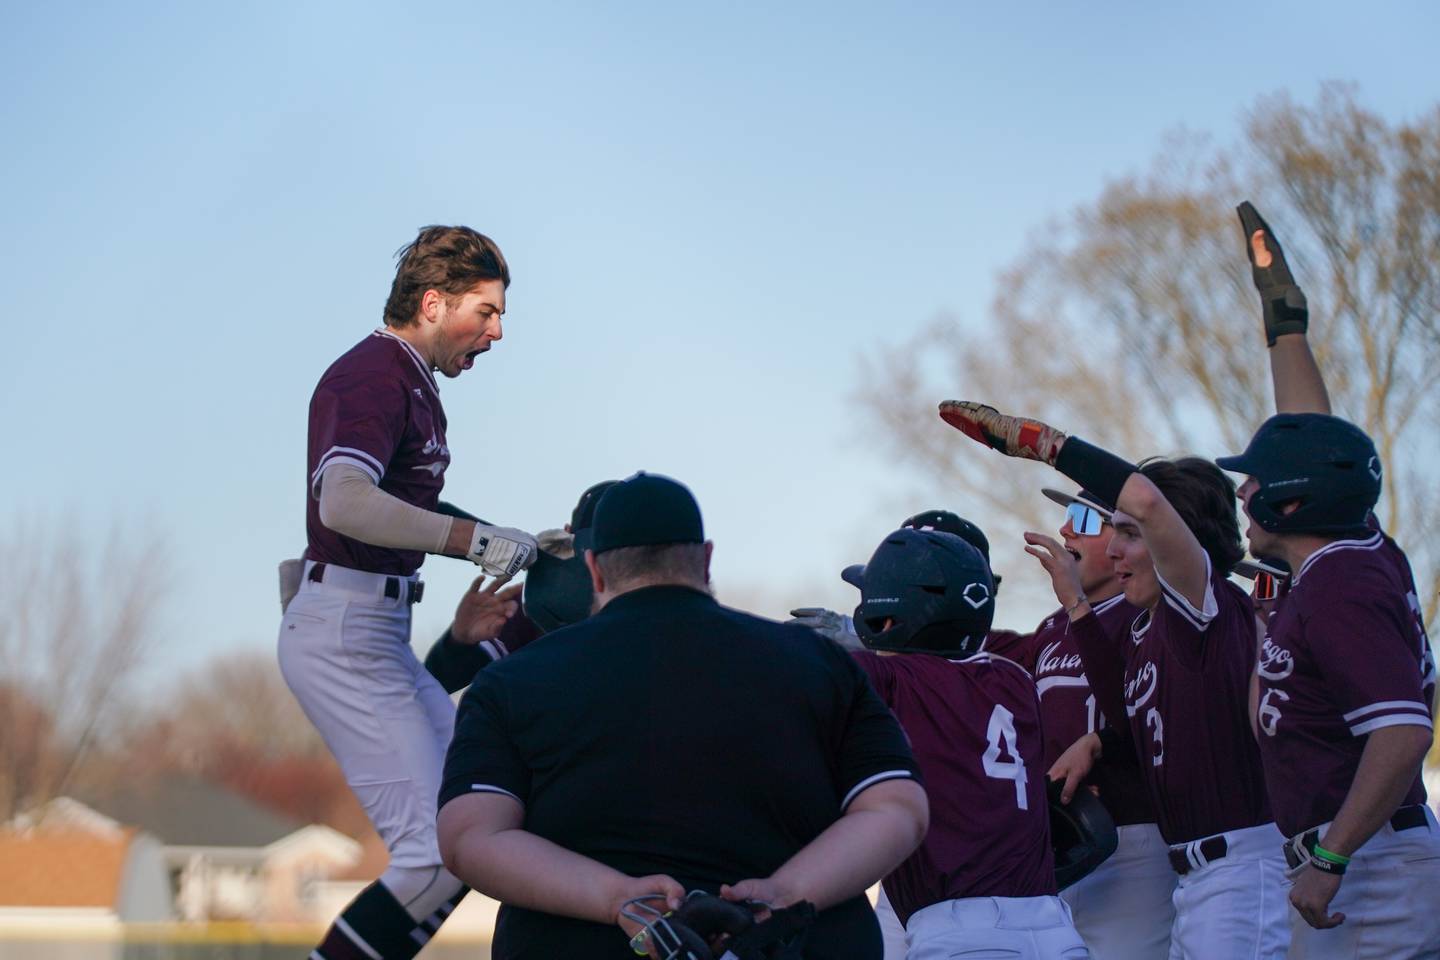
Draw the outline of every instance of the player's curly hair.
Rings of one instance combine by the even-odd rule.
[[[389,327],[400,328],[415,324],[425,290],[434,289],[449,297],[464,294],[478,283],[489,280],[500,280],[507,289],[511,278],[506,260],[493,240],[466,226],[428,226],[422,228],[415,240],[398,250],[396,274],[384,310],[384,322]]]
[[[1232,480],[1211,461],[1192,456],[1175,459],[1151,458],[1141,462],[1139,469],[1160,491],[1179,514],[1209,556],[1213,570],[1227,575],[1244,556],[1237,511],[1236,488]]]

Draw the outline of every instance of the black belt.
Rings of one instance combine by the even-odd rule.
[[[1197,842],[1190,842],[1168,850],[1169,862],[1175,872],[1181,876],[1226,856],[1228,849],[1228,843],[1224,836],[1213,836]],[[1201,862],[1191,862],[1191,852],[1198,853]]]
[[[1392,829],[1397,832],[1428,825],[1424,804],[1414,804],[1397,809],[1388,822]],[[1301,865],[1303,861],[1293,838],[1284,845],[1284,851],[1287,863],[1292,870]],[[1318,840],[1319,827],[1308,831],[1304,831],[1299,835],[1306,850],[1310,849]]]
[[[394,576],[386,576],[384,591],[385,599],[400,599],[403,595],[407,604],[419,603],[423,599],[424,583],[420,581],[413,582],[413,587],[410,580]],[[319,583],[323,582],[324,574],[327,564],[323,562],[316,562],[309,571],[308,579],[313,582]]]

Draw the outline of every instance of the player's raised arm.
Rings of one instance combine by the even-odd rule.
[[[1308,344],[1308,305],[1306,297],[1294,279],[1280,244],[1272,229],[1249,201],[1244,201],[1237,209],[1246,240],[1246,251],[1251,263],[1254,282],[1261,298],[1264,327],[1268,346],[1277,413],[1330,413],[1330,403],[1324,381]]]
[[[1205,549],[1161,491],[1138,467],[1107,451],[1040,422],[1003,414],[988,405],[965,401],[946,401],[940,405],[940,417],[968,436],[1007,455],[1047,463],[1108,502],[1116,504],[1115,537],[1142,538],[1159,576],[1193,605],[1202,608],[1211,575]]]

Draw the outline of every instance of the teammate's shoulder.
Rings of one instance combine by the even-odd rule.
[[[382,330],[376,330],[364,337],[334,361],[322,376],[321,383],[336,378],[359,375],[366,376],[391,375],[404,379],[429,376],[416,350],[395,335]]]
[[[1033,684],[1033,676],[1024,666],[1008,658],[992,652],[983,651],[968,658],[951,662],[960,666],[988,668],[1001,674],[1023,679]]]
[[[1378,529],[1366,536],[1332,541],[1314,552],[1301,564],[1292,582],[1292,590],[1314,602],[1333,600],[1377,590],[1405,589],[1404,581],[1408,576],[1408,562],[1396,544]]]

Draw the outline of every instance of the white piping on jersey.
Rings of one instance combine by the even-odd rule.
[[[1343,719],[1348,722],[1359,719],[1365,715],[1383,710],[1399,709],[1412,710],[1422,713],[1429,713],[1424,703],[1416,701],[1393,700],[1373,703],[1344,714]]]
[[[414,347],[406,340],[384,329],[377,329],[373,335],[384,337],[394,341],[403,347],[422,374],[433,392],[438,399],[438,385],[429,366]]]
[[[525,803],[516,794],[495,785],[476,783],[472,783],[469,789],[473,792],[487,792],[501,794],[510,797],[518,802]]]
[[[1204,632],[1209,624],[1218,614],[1218,602],[1214,592],[1214,585],[1210,575],[1212,571],[1209,556],[1205,554],[1205,566],[1206,586],[1202,609],[1198,609],[1185,597],[1166,581],[1157,568],[1155,574],[1162,591],[1162,596],[1169,605],[1178,612],[1198,631]]]
[[[881,782],[893,779],[913,779],[913,775],[909,770],[899,769],[875,774],[863,780],[854,786],[845,796],[841,804],[841,810],[844,811],[858,794],[869,787]]]
[[[1042,698],[1047,689],[1054,687],[1089,687],[1088,680],[1084,674],[1078,677],[1066,676],[1053,676],[1044,678],[1036,682],[1037,692]]]
[[[1384,539],[1381,532],[1377,531],[1365,539],[1347,539],[1334,541],[1320,548],[1310,555],[1302,564],[1292,579],[1292,586],[1297,585],[1304,574],[1316,560],[1329,553],[1347,549],[1377,550],[1382,544]]]
[[[1100,602],[1098,605],[1092,603],[1091,608],[1092,614],[1099,614],[1107,611],[1125,600],[1123,591],[1106,600]]]
[[[1352,736],[1361,736],[1380,728],[1403,725],[1413,725],[1433,729],[1433,723],[1428,715],[1405,712],[1376,718],[1356,724],[1352,724],[1349,728]]]
[[[959,664],[973,662],[979,660],[985,662],[996,661],[1008,664],[1021,671],[1027,678],[1031,678],[1030,672],[1021,664],[997,654],[989,653],[982,650],[981,652],[960,660],[952,660],[948,662]]]
[[[321,458],[311,478],[312,485],[318,480],[326,467],[336,461],[350,462],[372,476],[378,485],[385,468],[376,457],[362,450],[338,445],[329,449]]]

